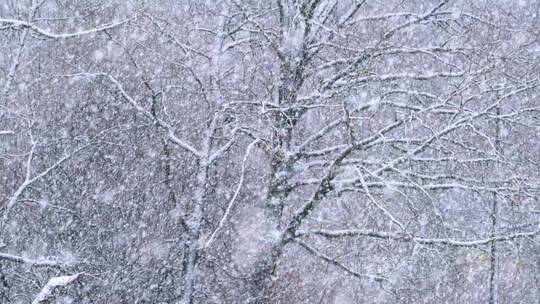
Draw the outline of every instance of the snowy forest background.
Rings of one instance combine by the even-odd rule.
[[[0,0],[0,303],[538,303],[540,299],[540,90],[540,1],[464,0],[449,1],[401,0],[232,0],[215,1],[175,0]]]

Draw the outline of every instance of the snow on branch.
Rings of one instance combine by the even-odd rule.
[[[0,133],[0,135],[13,135],[14,133],[13,131],[9,130],[1,130]]]
[[[291,241],[295,236],[298,229],[304,220],[317,206],[327,194],[331,191],[332,187],[331,183],[336,177],[338,168],[341,166],[342,162],[354,152],[362,149],[383,137],[388,133],[402,125],[403,121],[399,120],[381,129],[373,135],[366,138],[360,141],[355,142],[351,144],[338,155],[328,169],[325,175],[317,186],[315,191],[306,203],[296,211],[295,211],[282,236],[282,241],[285,243]]]
[[[83,272],[69,276],[65,276],[55,277],[51,278],[32,302],[32,304],[36,304],[43,303],[52,297],[54,292],[56,288],[60,287],[64,287],[74,282],[81,276],[85,273]]]
[[[206,243],[204,247],[205,249],[209,248],[222,227],[223,227],[232,209],[234,203],[239,194],[244,182],[244,180],[246,165],[249,155],[253,147],[261,140],[255,139],[252,143],[248,145],[242,164],[240,179],[238,183],[237,187],[232,198],[231,199],[225,212],[217,227],[212,234]]]
[[[53,33],[45,29],[39,27],[32,23],[24,21],[13,19],[8,19],[0,18],[0,24],[6,25],[11,27],[20,28],[26,28],[31,30],[42,36],[53,39],[62,39],[76,37],[85,35],[92,34],[104,31],[114,28],[127,23],[135,18],[130,18],[122,21],[104,25],[92,29],[69,33]]]
[[[9,199],[4,209],[2,218],[0,224],[0,244],[3,240],[5,226],[8,220],[11,210],[15,205],[22,194],[29,186],[42,178],[47,175],[52,171],[59,167],[64,163],[72,158],[76,154],[86,148],[91,145],[89,144],[84,145],[76,149],[71,153],[64,156],[58,160],[53,164],[39,173],[32,177],[31,175],[32,167],[32,163],[35,149],[37,145],[37,142],[33,142],[26,164],[26,173],[24,181],[21,183],[17,189]]]
[[[313,255],[323,260],[328,263],[333,265],[351,275],[359,279],[364,279],[366,278],[374,280],[377,282],[388,281],[388,279],[378,275],[364,274],[353,270],[334,259],[324,254],[312,247],[303,242],[296,240],[296,241],[300,246]]]
[[[64,263],[57,261],[49,260],[43,259],[45,260],[34,260],[6,253],[0,253],[0,260],[17,263],[23,264],[27,265],[31,267],[42,268],[59,268],[65,265]]]
[[[528,232],[521,232],[512,234],[495,236],[489,238],[473,240],[457,240],[445,238],[435,238],[413,237],[404,234],[387,232],[383,232],[372,230],[349,229],[345,230],[331,230],[319,229],[321,230],[302,231],[298,231],[296,235],[297,236],[319,235],[328,238],[351,237],[368,237],[405,242],[413,242],[424,245],[443,245],[461,247],[475,247],[490,244],[494,242],[510,241],[515,239],[524,238],[529,238],[534,237],[540,234],[540,230]]]
[[[108,79],[116,88],[119,92],[122,97],[129,103],[140,113],[146,117],[154,121],[155,124],[161,127],[167,131],[167,134],[171,142],[197,157],[200,158],[204,155],[189,143],[183,139],[179,138],[174,131],[173,126],[155,116],[150,112],[143,108],[124,88],[120,81],[111,75],[106,73],[82,73],[83,76],[92,77],[104,77]]]

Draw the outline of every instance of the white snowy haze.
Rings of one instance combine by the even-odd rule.
[[[137,304],[270,303],[539,303],[540,291],[540,1],[457,0],[0,0],[0,303],[132,303]]]

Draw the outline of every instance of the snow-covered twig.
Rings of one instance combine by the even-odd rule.
[[[31,267],[42,268],[48,267],[49,268],[59,268],[63,266],[64,265],[62,262],[50,260],[34,260],[14,255],[6,253],[0,253],[0,260],[23,264],[27,265]]]
[[[53,39],[62,39],[76,37],[96,33],[108,30],[117,27],[126,23],[132,20],[134,18],[131,18],[118,22],[105,25],[95,28],[76,32],[68,33],[53,33],[39,27],[32,23],[24,21],[13,19],[8,19],[0,18],[0,23],[3,24],[9,25],[13,27],[27,28],[45,37]]]
[[[509,241],[521,238],[531,238],[540,234],[540,230],[528,232],[522,232],[511,234],[494,236],[489,238],[473,240],[457,240],[445,238],[435,238],[413,237],[404,234],[387,232],[383,232],[372,230],[349,229],[343,230],[333,230],[319,229],[321,230],[302,231],[298,231],[297,236],[320,235],[328,238],[351,237],[359,237],[361,236],[393,240],[403,242],[413,242],[424,245],[442,245],[462,247],[475,247],[489,244],[494,242]]]
[[[4,209],[2,219],[0,223],[0,243],[2,242],[3,238],[4,229],[8,219],[11,210],[14,206],[22,194],[30,185],[39,180],[60,166],[65,162],[72,158],[73,156],[87,147],[91,145],[89,144],[83,145],[71,153],[61,158],[56,162],[52,165],[38,174],[32,177],[31,174],[31,169],[34,151],[37,144],[35,141],[32,146],[31,150],[27,159],[26,168],[25,180],[21,183],[17,189],[8,201]]]
[[[247,147],[245,155],[242,163],[240,181],[239,179],[238,185],[234,194],[230,201],[226,210],[224,214],[217,227],[208,240],[204,248],[206,249],[209,248],[215,238],[220,230],[223,226],[229,215],[243,184],[244,180],[246,163],[250,153],[252,149],[259,141],[259,139],[256,139]]]
[[[105,73],[83,73],[82,76],[95,77],[104,77],[108,78],[111,83],[115,86],[123,98],[134,107],[137,111],[150,119],[154,121],[154,123],[166,130],[169,138],[171,142],[185,150],[189,152],[198,158],[203,157],[202,153],[186,141],[178,137],[174,131],[172,126],[167,123],[161,119],[157,118],[151,113],[145,109],[130,95],[126,91],[121,83],[116,78],[109,74]]]
[[[351,269],[334,259],[324,254],[312,247],[301,241],[297,240],[296,241],[299,245],[310,253],[326,262],[331,264],[353,276],[359,279],[365,279],[367,278],[380,282],[384,280],[387,281],[389,280],[379,275],[366,274],[360,273]]]
[[[326,174],[321,180],[311,198],[304,205],[294,212],[293,216],[284,232],[282,236],[283,243],[293,240],[299,227],[304,220],[315,208],[332,189],[331,183],[335,179],[338,169],[346,158],[355,151],[361,150],[366,146],[378,140],[386,134],[402,125],[403,121],[399,120],[381,129],[373,135],[368,137],[361,141],[356,142],[350,145],[339,154],[335,159],[328,169]]]
[[[55,277],[51,278],[32,302],[32,304],[37,304],[42,303],[46,301],[52,297],[55,289],[59,287],[64,287],[72,283],[77,279],[85,273],[83,272],[69,276],[65,276]]]

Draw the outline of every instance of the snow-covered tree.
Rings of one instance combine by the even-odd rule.
[[[89,1],[28,0],[0,2],[0,300],[3,304],[56,301],[60,303],[449,303],[534,303],[540,297],[538,245],[540,181],[539,26],[537,1],[302,0],[146,1],[93,0]]]

